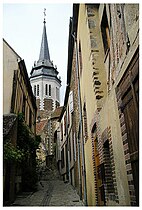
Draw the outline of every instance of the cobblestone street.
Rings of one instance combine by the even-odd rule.
[[[13,202],[13,206],[84,206],[77,193],[73,187],[70,183],[63,183],[65,182],[61,180],[56,170],[50,170],[46,175],[46,171],[45,173],[42,178],[42,179],[38,184],[37,191],[33,193],[34,192],[28,192],[18,195],[14,203]]]

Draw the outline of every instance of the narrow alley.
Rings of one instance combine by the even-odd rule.
[[[4,4],[3,8],[4,20],[3,55],[3,206],[57,206],[85,206],[89,207],[108,206],[140,206],[139,182],[140,178],[139,155],[139,56],[140,52],[139,43],[139,4],[119,3],[93,3],[49,4],[13,4]],[[18,52],[25,57],[19,56]]]
[[[18,195],[15,201],[12,205],[13,206],[83,206],[83,202],[80,200],[79,196],[76,191],[73,187],[69,182],[64,183],[60,177],[60,176],[56,168],[53,169],[49,168],[51,169],[46,168],[43,172],[41,180],[38,182],[37,191],[35,192],[22,192],[24,193]]]

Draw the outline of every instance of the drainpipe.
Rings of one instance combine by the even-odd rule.
[[[87,203],[87,194],[86,179],[86,175],[85,160],[84,142],[83,131],[83,126],[82,115],[81,100],[81,95],[80,86],[79,71],[79,65],[78,52],[77,39],[75,35],[75,33],[73,34],[72,35],[74,39],[75,46],[76,56],[76,72],[78,84],[78,91],[79,107],[79,133],[78,142],[80,147],[80,139],[82,139],[82,156],[83,170],[84,180],[83,178],[84,184],[84,198],[85,206],[89,205]]]
[[[68,134],[69,136],[68,131],[68,121],[69,117],[68,114],[69,116],[68,110],[66,105],[66,132],[67,138],[66,136],[67,142],[67,149],[68,163],[68,169],[67,170],[69,181],[71,184],[71,180],[70,167],[70,149],[69,142],[69,138]]]

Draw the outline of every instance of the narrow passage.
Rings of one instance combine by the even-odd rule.
[[[46,169],[42,171],[42,175],[41,179],[38,183],[37,191],[35,192],[33,192],[23,193],[18,196],[13,204],[13,206],[84,206],[83,202],[81,201],[79,196],[76,191],[70,183],[64,183],[64,182],[61,178],[56,168],[48,169],[47,167]]]

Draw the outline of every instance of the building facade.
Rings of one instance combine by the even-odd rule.
[[[79,91],[78,68],[76,64],[76,57],[77,53],[74,44],[74,37],[72,33],[74,28],[76,31],[77,24],[77,20],[75,22],[71,17],[70,20],[69,30],[68,53],[67,76],[67,84],[66,89],[63,109],[59,120],[60,124],[60,140],[61,162],[61,174],[64,181],[69,181],[76,189],[81,198],[86,204],[86,190],[85,175],[84,152],[84,148],[82,142],[82,132],[81,109],[80,96]],[[76,13],[77,8],[73,8],[73,13],[77,19]]]
[[[76,69],[76,77],[77,81],[76,88],[69,82],[68,92],[64,111],[61,122],[63,125],[67,118],[69,99],[69,92],[73,90],[73,94],[78,93],[76,98],[78,101],[78,114],[73,116],[79,124],[79,130],[76,124],[76,147],[80,153],[76,152],[78,158],[81,156],[77,169],[78,177],[81,177],[79,186],[81,190],[80,194],[86,205],[93,206],[139,206],[139,140],[138,133],[139,87],[139,4],[74,4],[73,8],[72,29],[69,33],[69,38],[70,42],[68,50],[68,62],[73,63],[69,68],[67,73],[67,77],[73,78],[73,69]],[[68,161],[68,156],[65,151],[62,155],[62,164],[64,173],[68,171],[66,166]],[[62,135],[65,142],[66,135]],[[75,160],[75,153],[72,153],[73,157]],[[77,137],[79,140],[79,144],[77,144]]]
[[[31,135],[35,138],[36,130],[35,124],[36,118],[36,111],[37,111],[35,98],[33,94],[29,79],[24,61],[3,38],[3,121],[3,141],[4,145],[8,142],[16,148],[19,137],[17,132],[18,128],[18,114],[21,113],[23,114],[24,122],[30,131]],[[18,168],[15,162],[10,163],[4,160],[4,169],[3,173],[4,177],[4,185],[3,183],[4,191],[4,203],[10,203],[14,201],[16,193],[18,193],[21,189],[22,178],[21,173],[21,168]]]
[[[74,146],[76,146],[74,143],[73,123],[73,99],[72,90],[69,95],[68,89],[66,93],[67,105],[65,102],[64,107],[60,116],[59,123],[60,121],[60,142],[61,160],[62,160],[61,163],[60,172],[62,176],[64,181],[70,181],[70,182],[74,187],[75,185],[75,181],[74,172],[75,174],[74,168],[75,158],[74,160],[75,155],[75,151]]]
[[[33,133],[35,134],[35,127],[34,123],[36,118],[36,109],[35,98],[32,91],[24,60],[21,59],[21,58],[11,47],[4,39],[3,42],[3,81],[4,79],[3,88],[3,114],[16,113],[14,114],[23,113],[25,122],[30,128]]]

